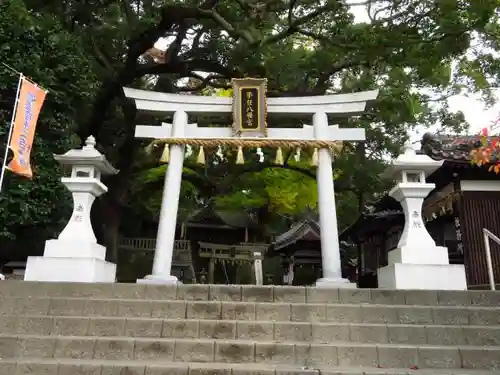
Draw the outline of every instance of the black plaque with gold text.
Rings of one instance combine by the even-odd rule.
[[[235,132],[238,134],[247,132],[257,136],[266,136],[266,130],[267,126],[266,121],[267,110],[266,105],[266,79],[249,79],[233,79],[233,108],[234,112],[233,117]]]
[[[259,120],[260,116],[259,111],[260,109],[258,105],[259,103],[259,93],[257,88],[241,88],[241,93],[240,97],[241,103],[241,126],[242,130],[259,130]]]

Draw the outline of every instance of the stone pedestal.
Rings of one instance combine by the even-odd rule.
[[[444,247],[435,247],[432,249],[425,249],[435,251],[435,256],[433,260],[426,256],[426,263],[413,262],[408,259],[402,262],[393,262],[389,261],[389,265],[378,269],[378,287],[384,289],[396,289],[437,290],[467,290],[467,285],[464,265],[450,265],[448,262],[448,250]],[[395,249],[389,253],[389,258],[395,253],[405,252],[401,249]],[[419,253],[419,249],[412,249],[412,254],[409,258],[413,258]],[[441,260],[446,257],[446,262]]]
[[[72,169],[71,177],[65,177],[61,179],[73,196],[74,210],[69,222],[57,239],[47,240],[45,246],[44,255],[40,257],[28,257],[24,280],[29,281],[72,282],[115,282],[116,276],[116,265],[106,261],[106,248],[97,243],[90,221],[90,211],[95,198],[107,192],[107,188],[100,180],[101,174],[113,174],[117,172],[94,147],[95,143],[94,138],[90,136],[82,150],[71,150],[67,154],[54,157],[62,164],[71,165]]]
[[[43,256],[39,257],[29,257],[24,280],[29,281],[68,282],[81,282],[92,283],[115,282],[116,278],[116,265],[97,258],[50,257]]]

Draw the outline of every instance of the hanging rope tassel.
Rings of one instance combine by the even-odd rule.
[[[283,155],[281,147],[280,146],[277,150],[276,154],[275,163],[277,165],[283,165],[284,163]]]
[[[203,146],[200,146],[199,151],[197,158],[197,163],[200,164],[204,165],[206,161],[205,160],[205,155]]]
[[[168,163],[169,161],[169,147],[171,147],[167,144],[166,143],[164,149],[160,158],[160,163]]]
[[[244,164],[244,159],[243,150],[241,146],[239,146],[238,149],[236,161],[236,164]]]
[[[317,166],[318,164],[318,150],[319,149],[315,148],[314,149],[311,161],[311,165],[313,166]]]

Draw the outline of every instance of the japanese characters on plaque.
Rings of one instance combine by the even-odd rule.
[[[246,78],[244,79],[232,79],[233,89],[233,124],[234,130],[237,135],[244,133],[252,133],[251,136],[259,136],[266,137],[267,119],[266,94],[266,79],[258,79]]]
[[[257,105],[258,99],[258,92],[256,88],[243,88],[241,91],[243,99],[242,104],[243,121],[241,125],[243,130],[255,130],[259,128],[258,119],[258,109]]]
[[[457,245],[457,251],[459,254],[463,254],[464,252],[464,247],[462,239],[462,235],[460,221],[459,217],[457,216],[458,215],[454,216],[454,225],[456,237]]]
[[[455,232],[455,237],[457,246],[456,249],[457,253],[462,254],[464,254],[463,235],[462,233],[460,220],[459,215],[459,211],[458,202],[454,201],[452,205],[453,219],[453,224]]]

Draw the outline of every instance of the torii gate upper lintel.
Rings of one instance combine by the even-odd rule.
[[[242,99],[235,94],[235,98],[169,94],[128,88],[124,88],[126,96],[135,100],[138,110],[166,113],[174,113],[172,124],[162,123],[161,126],[137,125],[135,135],[138,138],[163,139],[170,145],[169,163],[166,174],[152,274],[137,282],[146,283],[178,283],[177,279],[171,275],[171,268],[178,206],[184,158],[184,144],[208,141],[229,142],[280,142],[301,143],[305,141],[320,145],[318,152],[317,178],[319,213],[320,221],[323,277],[317,281],[317,286],[345,287],[353,287],[348,280],[342,278],[338,235],[331,152],[323,145],[337,141],[361,141],[365,139],[365,129],[342,128],[328,125],[328,114],[333,114],[337,117],[357,116],[363,113],[367,103],[376,100],[379,90],[356,93],[307,97],[267,98],[265,114],[297,114],[312,115],[312,126],[306,125],[302,128],[269,128],[265,127],[265,134],[257,125],[262,126],[262,121],[255,120],[256,127],[236,135],[233,128],[216,128],[198,127],[197,124],[189,123],[187,113],[236,113],[232,102]],[[251,94],[243,92],[253,90],[259,94],[258,88],[263,86],[263,80],[249,79],[239,85],[239,95],[246,94],[249,99]],[[254,102],[246,101],[247,105],[258,104],[257,95]],[[239,109],[243,112],[244,102]]]

